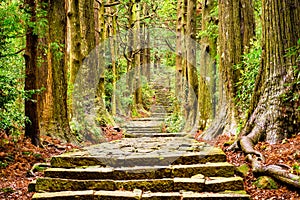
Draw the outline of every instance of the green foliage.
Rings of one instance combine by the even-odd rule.
[[[184,128],[185,122],[184,117],[178,113],[176,112],[174,113],[172,113],[172,115],[168,117],[165,121],[166,131],[170,133],[179,132]]]
[[[7,188],[2,188],[1,187],[0,192],[7,193],[13,193],[16,191],[14,189],[10,187],[5,187]]]
[[[204,38],[209,38],[214,39],[214,40],[218,38],[218,24],[213,20],[206,22],[206,29],[204,30],[199,31],[197,35],[197,38],[201,39]],[[210,13],[210,17],[214,18],[212,19],[217,19],[218,17],[218,6],[214,6],[211,11]]]
[[[155,94],[154,90],[149,86],[150,85],[146,83],[142,85],[142,95],[143,105],[145,109],[149,111],[151,106],[153,102],[153,97]]]
[[[240,71],[241,75],[239,80],[236,85],[237,91],[237,96],[235,97],[236,103],[242,113],[246,113],[246,112],[249,108],[250,102],[254,88],[256,76],[257,76],[259,67],[260,65],[260,61],[262,50],[258,41],[252,43],[250,51],[242,57],[242,62],[239,64],[235,66],[235,69]]]
[[[56,61],[60,61],[64,55],[64,45],[59,43],[60,42],[52,42],[50,45],[51,53],[53,54],[54,58]]]
[[[20,128],[24,126],[24,108],[23,101],[26,95],[23,90],[24,84],[24,58],[18,53],[22,52],[22,48],[24,48],[25,42],[25,25],[26,17],[23,12],[19,7],[18,2],[12,1],[5,1],[0,3],[0,76],[0,129],[4,130],[8,133],[15,134],[19,134]]]
[[[300,174],[300,164],[297,162],[295,162],[292,166],[291,173],[294,173],[298,175]]]

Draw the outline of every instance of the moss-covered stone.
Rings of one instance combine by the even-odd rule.
[[[238,177],[222,178],[224,177],[210,177],[210,179],[205,181],[205,191],[210,192],[217,192],[229,190],[235,191],[244,189],[244,183],[242,178]]]
[[[60,199],[67,200],[93,200],[94,198],[94,191],[90,190],[86,191],[72,191],[54,192],[49,192],[39,193],[35,193],[32,198],[34,200],[62,200]]]
[[[243,177],[247,176],[248,173],[250,169],[247,164],[244,164],[242,165],[238,167],[237,166],[237,170],[238,174],[243,176]]]
[[[278,189],[278,185],[277,184],[271,177],[266,176],[262,176],[258,178],[257,181],[255,181],[254,185],[259,188],[262,189]]]
[[[66,191],[70,191],[89,190],[114,190],[116,189],[115,184],[113,180],[82,180],[68,179],[48,178],[40,178],[38,179],[37,180],[36,191],[40,191],[38,192],[45,191],[51,192]]]
[[[184,178],[174,178],[174,191],[183,191],[181,190],[187,191],[191,191],[200,192],[204,191],[205,185],[205,181],[204,179],[200,179]]]
[[[173,179],[169,179],[165,178],[167,179],[157,179],[137,180],[115,181],[116,187],[119,189],[123,189],[128,191],[132,191],[135,189],[140,189],[144,191],[161,192],[169,192],[173,191],[174,183]]]
[[[204,164],[186,165],[177,165],[172,167],[172,172],[174,177],[191,177],[197,174],[203,174],[204,176],[211,177],[215,176],[215,177],[219,176],[226,177],[230,177],[234,175],[234,166],[226,162],[221,162],[219,163],[208,163]]]
[[[99,191],[95,192],[94,197],[95,200],[133,200],[140,199],[142,195],[142,191],[140,190],[136,190],[132,191]]]

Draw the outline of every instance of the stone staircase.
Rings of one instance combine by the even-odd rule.
[[[249,199],[249,195],[244,192],[243,179],[234,175],[235,170],[234,166],[226,162],[226,156],[222,150],[211,146],[202,142],[198,142],[186,134],[176,137],[163,135],[167,133],[160,133],[161,135],[149,137],[125,138],[119,140],[87,147],[83,150],[62,154],[51,159],[51,167],[45,171],[45,176],[36,180],[31,186],[37,193],[34,194],[33,199],[45,200],[62,199],[102,199],[106,200],[121,199],[158,199],[177,199]],[[148,121],[138,120],[136,121],[145,123],[143,129],[147,130]],[[149,133],[144,132],[143,134],[153,134],[149,129]],[[138,133],[133,131],[134,135]]]
[[[198,142],[190,135],[186,133],[161,133],[163,119],[171,112],[169,109],[170,105],[163,88],[155,88],[162,93],[157,95],[157,103],[152,107],[152,117],[135,119],[126,123],[122,128],[126,130],[125,138],[107,143],[103,143],[84,148],[85,149],[56,156],[51,159],[51,167],[45,171],[44,176],[29,185],[30,189],[36,191],[32,199],[39,200],[66,200],[70,199],[87,200],[134,200],[138,199],[147,200],[185,200],[202,199],[209,200],[213,199],[218,200],[232,199],[245,200],[251,198],[245,192],[242,178],[235,176],[235,167],[226,162],[226,156],[222,150],[202,142]]]

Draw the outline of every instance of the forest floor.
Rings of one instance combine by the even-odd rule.
[[[30,176],[29,171],[35,163],[41,163],[48,162],[52,156],[58,155],[78,147],[71,144],[65,144],[49,137],[42,137],[44,148],[38,148],[30,144],[29,140],[22,139],[16,140],[12,137],[8,137],[3,133],[0,132],[0,198],[1,200],[16,199],[20,200],[31,199],[33,193],[28,191],[27,187],[30,182],[43,174],[42,172],[35,172],[35,177]],[[289,166],[300,166],[300,135],[296,136],[296,137],[286,140],[280,144],[270,145],[266,143],[260,143],[255,147],[258,149],[265,155],[267,163],[283,163]],[[251,171],[243,178],[247,192],[251,195],[252,199],[264,200],[269,199],[277,200],[282,199],[287,200],[300,199],[300,193],[293,189],[285,186],[278,183],[278,189],[274,190],[256,188],[253,184],[256,180],[256,178]],[[248,164],[245,160],[245,155],[241,152],[226,152],[228,161],[237,166],[244,164]],[[111,128],[106,128],[105,131],[108,142],[109,141],[122,138],[122,132],[117,133]],[[221,136],[214,143],[215,146],[220,146],[224,151],[228,147],[224,147],[229,138],[225,136]]]

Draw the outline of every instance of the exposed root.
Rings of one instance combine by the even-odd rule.
[[[260,174],[265,174],[274,178],[288,185],[292,186],[296,188],[300,188],[300,177],[294,174],[291,173],[290,174],[288,169],[286,169],[286,166],[282,167],[281,165],[266,165],[268,166],[263,165],[263,162],[256,157],[253,157],[253,156],[249,154],[247,157],[247,159],[251,162],[253,171],[253,173]]]

